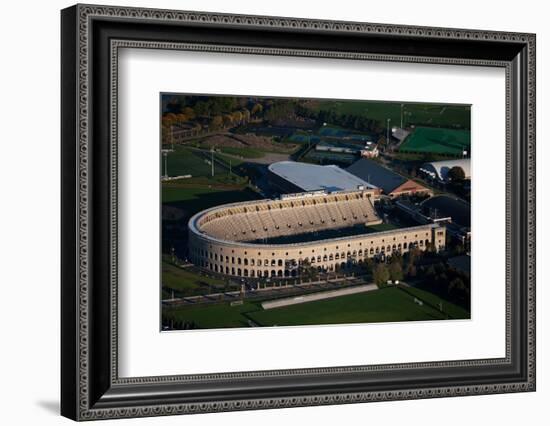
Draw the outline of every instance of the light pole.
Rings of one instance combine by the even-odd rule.
[[[174,146],[173,131],[173,125],[170,126],[171,142],[171,147],[172,151],[174,150]]]
[[[389,117],[387,120],[387,133],[386,144],[389,148],[390,140],[390,124],[391,120]]]
[[[211,174],[213,178],[214,176],[214,150],[215,149],[211,148]]]
[[[403,129],[403,120],[404,108],[404,104],[401,104],[401,114],[400,118],[401,118],[400,124],[400,128]]]
[[[167,160],[168,155],[167,151],[163,152],[164,160],[164,166],[165,172],[164,174],[165,178],[168,178]]]

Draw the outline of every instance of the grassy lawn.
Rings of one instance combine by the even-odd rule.
[[[229,303],[197,306],[187,306],[180,308],[168,308],[163,309],[163,318],[189,322],[194,322],[198,328],[206,329],[215,328],[224,328],[249,327],[248,320],[245,315],[251,311],[262,309],[259,306],[253,303],[246,302],[242,305],[232,306]]]
[[[262,309],[259,301],[247,302],[239,306],[232,306],[228,303],[211,305],[193,306],[187,306],[175,308],[166,308],[162,311],[164,317],[183,321],[194,322],[198,328],[215,328],[248,327],[249,318],[260,326],[280,326],[388,322],[447,319],[447,312],[454,318],[469,318],[469,313],[462,309],[447,302],[443,302],[443,313],[431,305],[437,307],[441,299],[430,293],[417,289],[394,287],[388,287],[376,291],[324,300],[267,310]],[[421,306],[413,301],[415,297],[426,302]]]
[[[447,313],[454,319],[470,319],[470,313],[465,309],[459,306],[453,304],[427,291],[416,288],[410,287],[401,289],[405,292],[411,294],[416,297],[438,308],[440,301],[442,304],[443,312]]]
[[[215,291],[216,288],[221,289],[225,288],[225,283],[222,279],[217,279],[201,275],[187,269],[183,269],[168,262],[162,261],[162,285],[164,290],[175,290],[181,292],[186,295],[201,294],[210,290]]]
[[[420,306],[414,302],[414,298],[397,288],[385,288],[377,291],[340,297],[268,310],[252,312],[248,315],[256,322],[264,326],[273,325],[303,325],[326,324],[358,323],[407,321],[444,319],[446,315],[428,306]]]
[[[221,152],[232,155],[245,158],[261,158],[267,153],[259,149],[251,148],[247,148],[225,147],[220,147]]]
[[[203,152],[183,146],[176,146],[173,152],[168,153],[167,163],[169,176],[191,175],[194,176],[211,176],[211,171],[210,156],[208,152],[203,153]],[[227,173],[228,171],[225,166],[215,161],[215,171]],[[164,174],[164,161],[162,158],[162,171]]]
[[[162,190],[162,203],[185,203],[185,209],[189,211],[198,211],[221,204],[236,202],[253,200],[258,198],[257,194],[243,186],[223,188],[224,187],[213,187],[196,185],[163,185]]]
[[[428,153],[461,155],[464,149],[470,147],[470,131],[466,130],[440,129],[438,128],[418,127],[412,134],[408,136],[399,149],[402,152]]]
[[[404,126],[412,125],[428,125],[433,126],[470,128],[470,107],[463,105],[449,105],[405,103],[404,110]],[[316,110],[333,110],[339,114],[346,114],[361,115],[379,121],[381,125],[386,126],[386,119],[391,118],[390,126],[399,126],[401,121],[401,103],[393,102],[359,101],[327,101],[320,101],[314,108]]]

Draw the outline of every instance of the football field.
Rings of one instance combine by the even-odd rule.
[[[163,309],[163,316],[166,321],[171,319],[194,324],[194,328],[202,329],[217,328],[249,327],[253,324],[260,327],[281,326],[339,324],[435,320],[448,319],[466,319],[470,317],[469,312],[430,293],[419,289],[402,288],[395,286],[364,293],[355,294],[265,310],[261,307],[261,301],[245,301],[242,305],[232,306],[228,303],[183,306]],[[439,303],[444,310],[439,310]],[[417,302],[423,300],[422,304]]]

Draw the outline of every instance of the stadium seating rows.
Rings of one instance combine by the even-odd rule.
[[[371,199],[360,192],[338,196],[326,195],[314,200],[272,201],[264,201],[240,207],[221,207],[206,214],[199,222],[199,227],[202,232],[216,238],[233,241],[251,241],[301,233],[315,232],[322,230],[348,227],[359,224],[373,224],[381,222],[372,204]]]

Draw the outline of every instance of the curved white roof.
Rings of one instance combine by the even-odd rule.
[[[464,172],[466,180],[471,178],[470,163],[470,159],[468,158],[466,159],[459,159],[440,161],[431,162],[423,164],[420,169],[433,175],[441,180],[447,180],[447,172],[454,167],[460,167]]]
[[[376,188],[375,186],[346,171],[335,165],[327,165],[325,166],[299,162],[289,161],[281,161],[269,165],[268,168],[271,172],[281,177],[306,191],[324,190],[329,192],[355,190],[360,186],[367,188]]]

